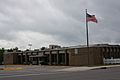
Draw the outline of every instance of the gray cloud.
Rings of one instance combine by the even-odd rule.
[[[120,1],[116,0],[115,1],[111,0],[68,0],[70,1],[64,0],[1,0],[0,3],[0,40],[4,40],[14,42],[12,45],[19,42],[19,44],[21,43],[25,44],[23,42],[24,38],[19,35],[18,36],[19,32],[25,33],[29,31],[34,33],[35,32],[39,33],[39,35],[50,36],[51,36],[51,40],[53,45],[55,41],[65,46],[68,45],[75,45],[86,44],[86,38],[85,33],[86,35],[85,28],[85,9],[88,9],[89,14],[95,14],[98,20],[98,24],[93,23],[89,22],[89,31],[90,43],[120,43],[119,32],[120,34],[120,27],[119,29],[120,21],[120,17],[119,19],[120,13]],[[40,39],[36,40],[31,37],[28,41],[32,41],[32,43],[36,45],[33,47],[39,47],[39,46],[35,44],[45,45],[44,44],[46,37],[43,41],[42,39],[41,41],[42,37],[35,37]],[[51,44],[49,41],[46,43]],[[27,35],[23,37],[27,37]],[[38,41],[41,40],[40,42]]]

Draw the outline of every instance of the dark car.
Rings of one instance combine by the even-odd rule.
[[[43,61],[39,61],[39,64],[44,65],[48,65],[48,62]]]

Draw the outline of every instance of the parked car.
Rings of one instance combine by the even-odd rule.
[[[44,65],[48,65],[48,62],[43,61],[39,61],[39,64]]]

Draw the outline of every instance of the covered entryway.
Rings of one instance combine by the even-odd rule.
[[[35,65],[40,65],[38,64],[44,65],[48,65],[48,59],[46,55],[34,55],[36,56],[31,56],[29,57],[30,63],[30,64]]]

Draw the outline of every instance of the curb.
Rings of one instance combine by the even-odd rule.
[[[5,70],[2,68],[0,68],[0,70]]]
[[[22,70],[24,68],[0,68],[0,70]]]
[[[98,67],[100,68],[95,68],[90,70],[96,70],[103,69],[107,69],[111,67]]]

